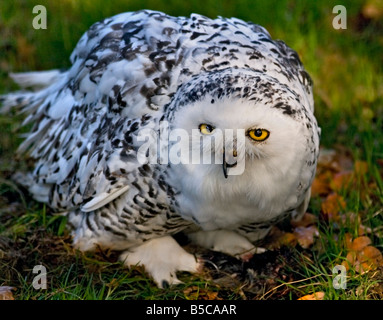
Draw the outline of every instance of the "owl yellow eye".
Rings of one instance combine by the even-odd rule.
[[[270,135],[269,131],[268,131],[264,129],[253,129],[248,131],[248,136],[252,139],[258,142],[260,142],[266,140],[269,136]]]
[[[214,130],[215,129],[212,125],[206,124],[200,124],[199,129],[202,134],[207,135],[211,134]]]

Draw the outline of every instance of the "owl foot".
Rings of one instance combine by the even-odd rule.
[[[191,254],[186,252],[173,238],[169,236],[149,240],[141,245],[130,249],[124,252],[120,256],[120,260],[123,261],[124,265],[129,267],[130,266],[142,265],[160,288],[165,288],[171,285],[182,283],[176,276],[176,271],[185,271],[193,273],[196,273],[201,271],[203,263]]]
[[[232,231],[226,230],[215,230],[213,231],[200,231],[188,234],[189,239],[196,244],[212,250],[222,252],[235,257],[244,261],[250,260],[254,254],[264,253],[267,250],[263,248],[258,248],[253,245],[249,240],[242,236]]]

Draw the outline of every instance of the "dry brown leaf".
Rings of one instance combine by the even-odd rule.
[[[218,296],[218,292],[211,291],[197,286],[192,286],[187,288],[183,291],[186,297],[193,300],[195,299],[210,300],[223,300],[219,297]]]
[[[346,268],[347,272],[350,268],[351,267],[355,266],[356,261],[356,252],[352,251],[348,252],[348,253],[346,257],[346,260],[342,262],[342,265]]]
[[[12,291],[16,289],[14,287],[6,286],[0,286],[0,300],[14,300],[13,294]]]
[[[279,229],[278,227],[274,226],[271,231],[270,234],[270,242],[269,242],[267,247],[270,249],[278,249],[282,247],[283,246],[287,246],[292,247],[296,246],[297,242],[297,240],[294,234],[290,232],[286,232]]]
[[[381,252],[376,248],[372,246],[366,246],[358,255],[358,261],[359,259],[361,265],[361,269],[360,272],[368,271],[370,270],[374,270],[379,267],[383,265],[383,257]]]
[[[218,296],[218,292],[208,291],[206,295],[207,296],[207,300],[220,300],[220,298]]]
[[[345,245],[347,249],[351,250],[352,246],[352,241],[353,243],[352,236],[350,233],[346,233],[345,236]]]
[[[371,243],[371,239],[365,236],[361,236],[356,238],[351,242],[351,236],[347,233],[345,239],[346,243],[346,247],[350,250],[347,254],[346,259],[342,264],[348,270],[353,266],[358,273],[363,273],[377,268],[383,266],[383,256],[381,252],[376,248],[370,245]]]
[[[337,221],[339,220],[339,213],[345,209],[346,205],[346,203],[343,197],[335,193],[331,193],[333,194],[328,195],[321,205],[321,209],[323,213],[328,220]]]
[[[299,300],[323,300],[325,295],[325,293],[320,291],[321,292],[314,292],[313,294],[307,295],[304,296],[298,299]]]
[[[317,173],[312,185],[312,196],[326,196],[332,191],[338,192],[338,191],[351,182],[354,177],[355,171],[355,166],[352,158],[349,152],[346,150],[341,149],[336,151],[331,149],[332,150],[321,149],[321,153],[318,160]],[[364,169],[364,164],[358,164],[356,167],[358,171],[360,167]]]
[[[346,260],[345,260],[340,264],[343,266],[344,266],[346,271],[349,271],[350,267],[350,263]]]
[[[367,19],[377,20],[383,17],[383,1],[381,0],[368,0],[365,4],[362,9],[362,13],[364,17],[369,18]]]
[[[279,249],[287,242],[285,238],[286,236],[286,232],[281,230],[276,226],[273,226],[268,236],[269,240],[267,244],[267,248],[270,250]],[[295,237],[291,234],[292,236],[296,243],[296,241]]]
[[[346,172],[342,172],[335,174],[331,182],[330,183],[331,189],[336,192],[340,191],[341,190],[351,182],[353,177],[353,173],[352,172],[348,172],[344,171]]]
[[[324,172],[326,173],[318,174],[315,178],[311,186],[311,194],[313,197],[317,196],[321,196],[329,194],[331,191],[329,184],[329,176],[328,172]],[[330,176],[331,178],[331,173]]]
[[[299,227],[295,228],[294,233],[295,236],[297,240],[301,247],[306,249],[310,247],[314,242],[314,236],[319,236],[319,232],[316,226],[311,226],[307,227]]]
[[[365,235],[367,233],[371,232],[371,229],[368,227],[363,226],[365,225],[359,225],[358,230],[358,234],[361,236]]]
[[[318,236],[319,234],[317,227],[313,224],[317,224],[317,218],[315,215],[306,212],[300,220],[292,220],[290,225],[294,228],[294,232],[286,232],[281,230],[275,226],[272,229],[270,233],[270,241],[268,244],[268,249],[277,249],[283,246],[294,247],[299,243],[303,248],[307,248],[313,244],[314,240],[314,236]]]
[[[308,213],[306,212],[300,220],[293,220],[291,221],[291,225],[296,228],[297,227],[306,227],[315,224],[317,221],[317,216],[313,215],[315,214]]]
[[[297,242],[297,238],[296,237],[293,233],[287,232],[285,232],[279,240],[280,245],[293,246],[295,246]]]
[[[352,244],[350,249],[354,251],[361,251],[366,247],[371,244],[371,242],[370,238],[365,236],[361,236],[353,240]]]

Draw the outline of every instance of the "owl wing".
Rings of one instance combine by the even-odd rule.
[[[131,13],[122,14],[95,24],[83,35],[71,56],[72,68],[63,72],[56,70],[13,75],[14,80],[24,87],[41,87],[37,92],[22,91],[2,96],[3,113],[14,107],[27,116],[22,125],[33,124],[31,131],[19,148],[19,153],[27,153],[36,160],[34,172],[24,182],[37,200],[49,203],[54,209],[65,210],[83,205],[83,211],[93,210],[111,201],[126,191],[131,180],[129,175],[142,165],[136,158],[137,147],[135,137],[142,126],[152,125],[150,113],[156,112],[145,99],[146,92],[134,92],[144,86],[147,78],[145,68],[153,68],[153,61],[147,62],[137,51],[135,59],[128,60],[117,44],[123,41],[130,41],[129,50],[124,51],[127,56],[134,51],[134,40],[129,40],[135,33],[135,25],[138,20],[143,24],[147,13],[143,12],[135,15],[135,21],[130,21]],[[145,43],[146,34],[142,34],[142,40],[137,34],[135,43]],[[135,111],[129,112],[129,105],[134,106]],[[126,73],[130,78],[126,80]]]

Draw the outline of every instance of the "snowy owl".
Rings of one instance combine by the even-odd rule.
[[[3,113],[13,107],[27,115],[24,124],[32,124],[31,131],[19,148],[20,154],[27,154],[35,160],[33,172],[24,173],[23,182],[36,200],[46,203],[55,211],[67,215],[75,247],[85,251],[103,248],[120,251],[120,258],[125,266],[142,265],[160,287],[179,283],[176,271],[198,272],[203,264],[201,259],[185,251],[172,236],[183,231],[195,244],[248,260],[256,251],[254,242],[265,237],[273,224],[289,218],[299,218],[307,209],[319,151],[320,129],[315,118],[311,78],[303,67],[297,53],[280,40],[272,40],[268,32],[261,26],[235,18],[212,19],[196,14],[185,17],[173,17],[157,11],[143,10],[120,14],[96,23],[82,36],[70,57],[72,66],[67,70],[10,74],[24,90],[2,96]]]

